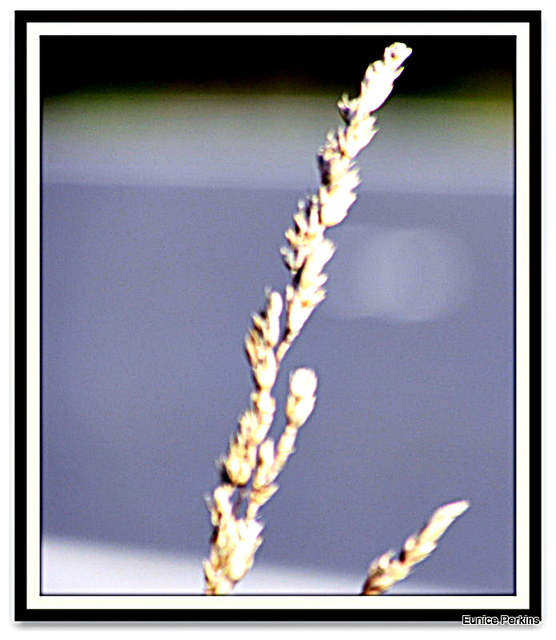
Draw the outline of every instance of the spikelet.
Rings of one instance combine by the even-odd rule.
[[[363,586],[362,595],[380,595],[390,588],[396,583],[406,578],[413,567],[428,557],[436,548],[439,540],[454,520],[464,513],[469,507],[469,502],[462,500],[442,506],[435,511],[426,525],[417,533],[407,539],[398,558],[394,558],[394,551],[389,551],[373,561],[369,568],[367,578]]]

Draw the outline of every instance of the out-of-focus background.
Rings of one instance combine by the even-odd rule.
[[[449,531],[437,552],[392,593],[512,594],[514,589],[514,339],[513,71],[515,39],[501,37],[393,37],[42,37],[43,149],[42,266],[43,352],[42,384],[43,592],[48,593],[200,593],[203,584],[199,561],[207,554],[210,525],[203,498],[218,483],[215,465],[249,400],[250,378],[242,343],[252,314],[262,307],[265,286],[282,289],[288,279],[279,254],[296,202],[318,186],[315,155],[327,132],[340,122],[334,103],[344,91],[354,96],[368,63],[381,57],[384,47],[399,39],[414,49],[390,99],[379,114],[380,132],[360,158],[362,186],[349,218],[330,234],[339,249],[329,268],[328,298],[314,314],[285,361],[276,389],[280,408],[289,371],[300,365],[316,368],[319,378],[318,404],[280,481],[281,489],[263,511],[265,538],[253,573],[242,586],[243,593],[358,593],[369,561],[390,548],[399,548],[437,506],[464,497],[473,506]]]

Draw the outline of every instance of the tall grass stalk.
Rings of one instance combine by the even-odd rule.
[[[278,490],[276,481],[294,450],[300,428],[306,423],[316,404],[317,376],[311,369],[301,368],[291,373],[285,409],[286,425],[277,442],[267,436],[274,419],[276,407],[273,391],[278,372],[285,356],[314,310],[324,300],[327,277],[322,271],[335,252],[335,246],[326,235],[327,229],[342,223],[356,199],[355,191],[360,181],[354,158],[370,143],[377,131],[375,114],[392,92],[394,82],[403,70],[402,65],[412,50],[399,42],[385,49],[383,58],[369,66],[361,83],[360,95],[352,100],[344,95],[337,105],[344,124],[329,134],[317,157],[320,179],[319,190],[299,203],[292,227],[286,231],[287,246],[282,250],[283,260],[292,277],[283,294],[267,289],[264,310],[252,317],[252,325],[245,339],[245,349],[253,380],[250,405],[241,416],[225,457],[219,463],[220,483],[207,500],[213,529],[209,558],[203,562],[206,595],[227,595],[250,569],[262,540],[263,525],[259,518],[260,510]],[[467,508],[467,503],[457,502],[439,509],[422,532],[407,541],[398,560],[393,560],[391,552],[372,562],[362,595],[378,595],[406,576],[412,567],[433,551],[439,538],[452,520]]]

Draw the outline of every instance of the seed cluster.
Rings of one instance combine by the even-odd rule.
[[[323,270],[336,251],[334,245],[325,235],[326,230],[342,222],[355,200],[359,177],[354,161],[358,153],[371,141],[377,130],[373,113],[383,104],[392,90],[394,81],[403,70],[401,66],[412,50],[399,42],[386,49],[383,59],[370,65],[361,84],[361,95],[351,100],[345,95],[338,104],[344,124],[329,134],[318,154],[320,184],[316,193],[299,202],[292,226],[286,233],[287,246],[282,251],[283,259],[291,275],[291,282],[285,287],[284,300],[278,292],[267,291],[265,309],[252,317],[252,326],[245,339],[245,349],[254,384],[249,407],[239,419],[237,430],[231,439],[227,455],[220,461],[221,483],[207,500],[213,528],[209,558],[204,563],[205,593],[209,595],[228,594],[252,566],[256,552],[262,541],[261,534],[263,527],[257,518],[260,509],[278,489],[275,481],[293,452],[299,430],[306,422],[314,409],[317,380],[314,372],[306,368],[299,369],[290,376],[288,397],[285,405],[286,425],[277,443],[267,436],[274,419],[276,406],[273,390],[282,360],[314,310],[324,298],[327,277]]]
[[[435,511],[426,525],[417,533],[407,539],[398,558],[394,558],[395,552],[389,551],[373,561],[369,568],[368,575],[363,587],[362,595],[380,595],[398,582],[406,578],[414,566],[427,558],[436,548],[440,538],[456,518],[463,514],[469,507],[469,502],[462,500],[442,506]]]

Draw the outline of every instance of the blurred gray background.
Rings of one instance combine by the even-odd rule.
[[[288,372],[298,365],[314,367],[320,377],[317,406],[279,483],[282,488],[262,512],[266,537],[258,556],[261,563],[330,578],[327,593],[350,593],[345,577],[355,576],[355,591],[362,584],[369,561],[390,548],[398,549],[439,505],[466,497],[473,506],[451,529],[438,549],[397,592],[443,593],[512,594],[514,589],[514,371],[513,38],[419,38],[395,35],[390,38],[227,38],[215,43],[208,38],[41,38],[43,100],[42,315],[42,458],[43,586],[47,592],[75,592],[98,568],[88,551],[103,545],[113,553],[163,554],[176,559],[175,572],[187,569],[184,557],[200,560],[207,554],[210,525],[203,498],[218,483],[215,465],[249,400],[250,378],[242,343],[252,313],[261,309],[266,285],[281,290],[288,280],[279,253],[298,200],[318,186],[315,155],[328,130],[340,123],[334,104],[344,89],[354,95],[367,63],[381,57],[384,46],[401,39],[414,50],[392,96],[379,115],[380,132],[361,158],[361,193],[346,222],[330,233],[339,248],[329,267],[329,297],[314,314],[285,361],[277,386],[278,403],[283,402]],[[127,590],[159,592],[153,573],[131,571],[135,578]],[[170,591],[197,593],[203,588],[199,569],[192,582],[175,580]],[[329,63],[314,52],[348,48],[350,55]],[[121,571],[94,586],[95,591],[116,592]],[[284,579],[280,593],[303,590]],[[70,551],[84,548],[79,569]],[[214,64],[206,50],[226,51]],[[484,50],[496,52],[486,64]]]

